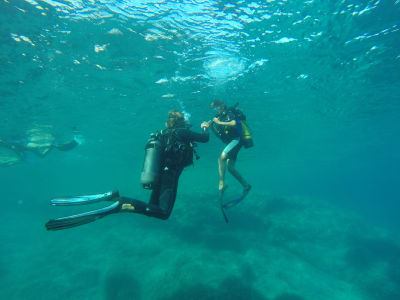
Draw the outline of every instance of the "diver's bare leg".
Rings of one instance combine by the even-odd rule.
[[[178,182],[182,169],[169,169],[163,171],[161,177],[160,184],[155,187],[152,192],[149,203],[130,198],[124,197],[120,197],[121,207],[121,212],[130,212],[142,214],[149,216],[154,217],[165,220],[168,219],[172,211],[177,194]]]
[[[246,182],[239,172],[235,169],[235,161],[230,159],[228,159],[227,162],[228,171],[240,182],[245,190],[248,189],[249,189],[250,185]]]
[[[218,159],[218,163],[219,181],[219,190],[223,190],[224,188],[224,181],[226,170],[226,162],[227,154],[224,152],[223,151],[221,155]]]

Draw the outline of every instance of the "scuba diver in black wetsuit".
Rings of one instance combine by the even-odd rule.
[[[208,142],[209,138],[209,134],[208,130],[209,124],[206,122],[201,123],[202,133],[196,133],[190,130],[185,121],[183,113],[174,110],[169,112],[169,116],[166,125],[166,129],[152,135],[145,147],[145,156],[143,170],[141,176],[141,183],[144,188],[153,190],[152,191],[149,203],[134,199],[120,196],[118,191],[110,192],[102,194],[54,199],[50,202],[54,205],[73,205],[88,204],[101,201],[110,201],[115,202],[108,207],[72,216],[51,220],[46,223],[47,230],[55,230],[64,229],[81,225],[92,222],[109,214],[123,212],[129,212],[141,214],[165,220],[168,219],[172,211],[176,198],[179,178],[183,169],[187,166],[193,164],[193,155],[196,154],[194,150],[194,142]]]
[[[235,161],[236,163],[238,153],[243,145],[247,148],[252,146],[252,140],[245,121],[245,116],[235,107],[229,107],[221,101],[215,100],[210,104],[210,108],[217,110],[217,113],[213,120],[209,123],[213,132],[227,145],[223,150],[218,159],[219,183],[220,200],[223,208],[228,208],[236,204],[245,198],[251,188],[251,187],[235,168]],[[223,193],[227,187],[225,184],[225,178],[226,168],[240,183],[243,187],[243,191],[242,196],[233,201],[222,204]]]

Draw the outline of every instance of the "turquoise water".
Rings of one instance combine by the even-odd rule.
[[[375,1],[68,1],[2,0],[0,4],[0,139],[7,141],[26,141],[33,129],[42,128],[58,141],[68,139],[77,130],[82,137],[82,144],[68,152],[52,150],[44,158],[31,153],[17,164],[0,167],[2,202],[0,238],[0,287],[2,299],[229,299],[305,300],[330,299],[400,300],[400,237],[399,233],[400,101],[400,4],[399,0]],[[201,159],[183,173],[174,210],[170,219],[165,221],[130,214],[114,215],[81,227],[57,232],[46,232],[43,225],[48,219],[73,213],[81,208],[50,207],[49,200],[58,196],[98,193],[117,189],[124,195],[146,200],[150,194],[140,188],[139,178],[143,160],[143,149],[149,133],[163,127],[170,108],[184,111],[197,131],[201,122],[214,116],[208,104],[217,97],[231,105],[239,102],[251,128],[255,146],[240,152],[237,167],[254,188],[244,202],[228,211],[230,223],[225,225],[217,201],[217,158],[223,146],[215,137],[198,147]],[[227,174],[227,198],[240,194],[240,186]]]

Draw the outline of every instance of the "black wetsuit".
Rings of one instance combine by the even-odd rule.
[[[179,178],[184,167],[180,166],[175,167],[165,168],[161,170],[160,183],[153,188],[149,203],[146,203],[142,201],[125,197],[120,197],[120,201],[123,205],[125,203],[132,204],[135,208],[132,212],[163,219],[168,219],[172,211],[176,198]],[[196,133],[186,128],[177,128],[175,130],[178,140],[186,144],[190,144],[192,142],[199,142],[206,143],[209,139],[209,133],[207,129],[204,129],[202,133]]]

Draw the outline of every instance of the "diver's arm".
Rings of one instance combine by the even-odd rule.
[[[228,122],[221,121],[217,118],[215,117],[213,120],[213,122],[219,125],[225,126],[229,126],[232,127],[236,126],[236,120],[232,120]]]
[[[214,134],[218,135],[218,132],[214,125],[216,124],[212,121],[214,120],[210,120],[209,122],[208,120],[208,125],[211,130]]]
[[[203,129],[202,133],[197,133],[192,131],[188,129],[182,131],[183,138],[194,142],[200,142],[204,143],[209,141],[209,134],[208,130],[206,126],[204,126]]]

